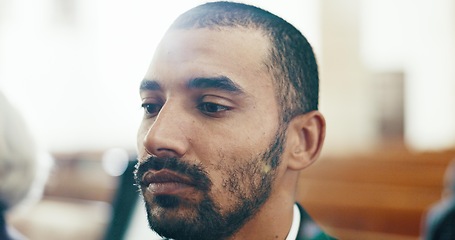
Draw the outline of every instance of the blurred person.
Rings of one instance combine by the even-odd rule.
[[[453,159],[448,166],[445,172],[444,177],[444,187],[441,200],[432,206],[429,210],[424,219],[423,231],[423,235],[425,240],[451,240],[455,239],[455,159]]]
[[[0,240],[21,239],[25,239],[24,236],[7,223],[7,213],[16,207],[28,205],[34,202],[41,197],[46,177],[46,170],[49,165],[45,162],[49,160],[45,154],[40,156],[37,145],[26,123],[19,112],[7,99],[4,94],[0,91]]]
[[[150,227],[163,237],[175,239],[330,239],[296,201],[295,196],[300,171],[308,167],[318,158],[325,136],[325,120],[318,108],[318,69],[312,48],[300,31],[280,17],[257,7],[233,2],[213,2],[200,5],[180,15],[169,28],[157,48],[149,68],[140,86],[140,93],[144,115],[138,134],[138,162],[135,177],[145,203]]]

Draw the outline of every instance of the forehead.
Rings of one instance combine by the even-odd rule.
[[[258,87],[254,85],[266,85],[271,86],[271,79],[268,73],[266,65],[269,49],[269,42],[260,31],[256,30],[240,28],[232,28],[212,30],[204,28],[202,29],[174,30],[168,31],[157,48],[153,59],[145,78],[151,80],[157,81],[164,85],[199,77],[226,76],[234,81],[243,87]]]

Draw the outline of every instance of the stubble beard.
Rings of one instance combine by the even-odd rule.
[[[135,177],[136,181],[142,192],[146,191],[146,187],[139,185],[143,175],[149,168],[165,168],[189,177],[197,182],[196,188],[202,193],[202,200],[195,204],[184,202],[179,197],[170,195],[156,196],[150,201],[144,200],[150,228],[163,237],[179,240],[203,240],[224,239],[235,234],[249,220],[259,211],[270,195],[276,173],[276,169],[279,165],[285,137],[285,130],[281,128],[277,131],[274,140],[265,151],[249,159],[236,159],[235,162],[243,162],[242,166],[237,166],[235,169],[224,167],[225,175],[223,183],[223,190],[231,194],[230,199],[235,199],[228,210],[222,209],[219,203],[215,202],[210,194],[212,185],[207,173],[199,166],[189,164],[183,160],[175,158],[160,158],[152,157],[137,166]],[[191,209],[191,213],[168,217],[167,211],[177,212],[182,206],[186,210]]]

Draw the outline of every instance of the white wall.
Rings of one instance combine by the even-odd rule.
[[[361,38],[363,61],[371,71],[403,71],[405,78],[405,139],[408,146],[415,150],[442,150],[455,147],[455,2],[451,0],[399,0],[401,1],[387,0],[378,1],[369,0],[362,1]]]

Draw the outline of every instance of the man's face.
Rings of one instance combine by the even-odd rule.
[[[156,232],[170,238],[201,239],[213,239],[232,235],[254,215],[273,192],[273,184],[280,171],[278,164],[283,145],[284,130],[279,123],[279,113],[271,78],[267,72],[265,63],[270,43],[258,31],[241,29],[225,29],[220,31],[205,29],[190,30],[172,30],[167,33],[157,49],[153,60],[142,84],[140,93],[144,110],[144,117],[138,133],[139,162],[136,178],[145,201],[150,225]]]

